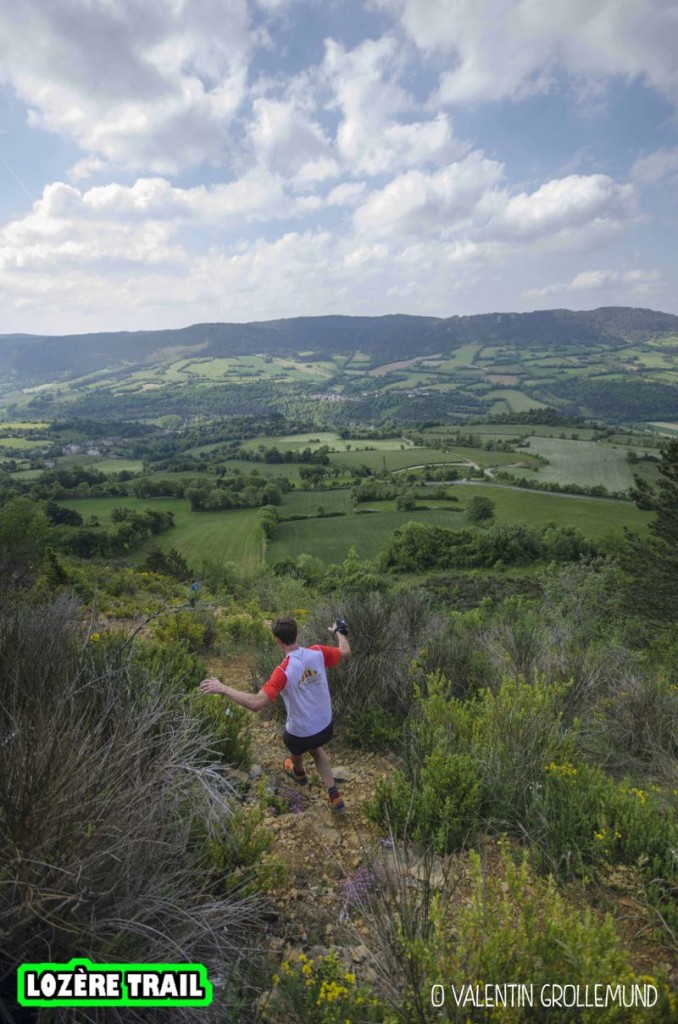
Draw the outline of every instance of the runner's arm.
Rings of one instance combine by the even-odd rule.
[[[242,706],[253,712],[258,712],[271,703],[271,701],[267,694],[262,690],[255,694],[244,692],[224,684],[214,677],[211,677],[202,681],[199,686],[200,692],[206,694],[213,693],[222,694]]]
[[[328,631],[334,635],[337,641],[338,648],[342,659],[351,655],[351,650],[348,636],[340,632],[336,628],[336,622],[333,626],[328,627]]]

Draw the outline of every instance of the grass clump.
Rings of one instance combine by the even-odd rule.
[[[335,718],[346,730],[347,738],[358,745],[376,749],[391,748],[409,712],[413,698],[416,677],[424,664],[429,671],[437,666],[427,646],[433,637],[443,637],[445,623],[443,617],[432,612],[428,598],[419,591],[397,594],[348,594],[344,600],[316,605],[303,628],[302,643],[333,643],[326,629],[338,616],[348,619],[353,657],[344,661],[332,672],[330,681]],[[435,658],[442,656],[440,643],[435,649]]]
[[[201,962],[221,981],[212,1009],[173,1009],[173,1020],[236,1021],[243,1005],[254,998],[248,962],[256,962],[265,906],[262,899],[235,891],[215,893],[199,864],[198,832],[214,837],[232,828],[233,791],[224,768],[209,758],[210,738],[181,700],[186,680],[175,678],[166,664],[157,671],[135,655],[137,645],[120,634],[88,643],[77,604],[64,596],[45,603],[18,600],[0,611],[0,1016],[11,1013],[16,967],[23,962],[67,962],[76,955],[96,962]],[[129,1024],[166,1019],[161,1009],[89,1009],[87,1020]],[[48,1019],[56,1024],[72,1020],[72,1011],[55,1009]]]

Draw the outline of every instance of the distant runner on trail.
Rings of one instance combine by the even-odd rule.
[[[201,693],[221,693],[249,710],[257,712],[274,701],[278,695],[282,696],[287,710],[287,718],[282,740],[292,756],[283,761],[284,771],[301,787],[309,782],[303,766],[303,755],[309,752],[328,791],[330,808],[339,814],[345,810],[345,802],[336,785],[328,757],[323,748],[331,739],[333,734],[332,706],[326,672],[326,667],[334,667],[345,657],[351,654],[346,620],[338,619],[328,630],[336,637],[338,646],[315,645],[305,648],[297,644],[298,626],[292,617],[279,617],[271,626],[276,643],[287,655],[257,694],[246,693],[225,685],[214,677],[203,680],[199,688]]]

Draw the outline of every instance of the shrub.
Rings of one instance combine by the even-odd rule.
[[[447,682],[441,675],[429,675],[426,696],[417,701],[406,724],[404,778],[381,784],[370,812],[374,820],[390,820],[397,835],[412,827],[419,840],[449,851],[469,839],[482,820],[488,828],[520,831],[530,799],[531,787],[543,779],[543,766],[565,746],[559,708],[562,690],[539,681],[533,686],[507,678],[495,695],[486,690],[469,702],[447,697]],[[438,788],[436,772],[454,789],[447,803],[444,787]],[[402,807],[403,793],[407,793],[408,809]],[[444,823],[446,813],[452,818],[448,828]]]
[[[522,597],[508,597],[500,607],[497,614],[485,629],[483,640],[486,647],[493,657],[496,669],[500,676],[509,671],[515,679],[532,680],[539,666],[540,658],[546,647],[546,634],[542,620],[535,608]]]
[[[260,641],[269,636],[269,632],[262,620],[262,613],[254,614],[250,611],[228,614],[224,619],[224,634],[227,639],[236,644]]]
[[[210,754],[225,764],[233,765],[239,768],[250,767],[252,738],[250,713],[232,702],[217,699],[212,695],[203,695],[195,692],[189,695],[192,712],[204,728],[210,743]]]
[[[413,699],[413,658],[432,636],[443,633],[445,620],[431,611],[429,601],[421,592],[409,592],[397,594],[348,594],[344,600],[316,605],[302,631],[302,643],[332,643],[327,627],[339,616],[347,618],[351,632],[349,638],[354,656],[343,661],[331,674],[330,685],[336,719],[346,725],[355,737],[357,724],[378,710],[382,722],[396,723],[405,721]]]
[[[392,750],[399,745],[402,737],[402,719],[396,715],[390,713],[384,709],[376,708],[357,712],[346,724],[345,735],[346,741],[354,746],[369,750],[378,751]]]
[[[186,610],[181,610],[166,613],[153,624],[153,632],[160,642],[174,644],[179,644],[194,653],[207,647],[216,635],[216,625],[213,614],[203,612],[199,614]]]
[[[336,950],[310,958],[304,954],[284,960],[279,970],[273,977],[274,988],[262,1011],[262,1018],[265,1024],[297,1024],[302,1021],[306,1024],[344,1024],[353,1021],[363,1024],[385,1021],[385,1007],[368,985],[359,983],[354,972],[343,966]]]
[[[619,681],[615,691],[600,697],[596,702],[584,726],[583,740],[586,748],[609,766],[623,772],[650,768],[657,775],[675,783],[678,779],[678,687],[658,672],[649,675],[631,674]]]
[[[495,503],[489,498],[482,496],[475,496],[470,499],[467,509],[467,521],[475,524],[488,521],[494,518],[495,514]]]
[[[675,1002],[664,977],[636,977],[610,919],[570,906],[558,892],[553,880],[535,877],[525,860],[515,865],[505,844],[500,844],[498,859],[494,854],[485,868],[477,854],[471,853],[468,880],[454,885],[440,875],[440,867],[428,857],[413,866],[406,853],[397,848],[382,874],[383,882],[365,893],[361,906],[363,918],[360,941],[369,943],[377,991],[385,993],[393,1020],[405,1024],[467,1024],[470,1006],[457,1005],[449,989],[462,993],[470,986],[491,986],[509,981],[533,987],[535,1009],[519,1007],[474,1012],[473,1020],[568,1022],[622,1024],[632,1020],[655,1024],[672,1021]],[[642,1008],[634,1018],[624,1006],[584,1009],[539,1008],[539,994],[543,985],[590,985],[596,982],[615,985],[656,984],[660,998],[654,1008]],[[442,985],[447,996],[441,1007],[431,1005],[432,988],[436,986],[439,1003]],[[413,873],[421,882],[412,886]]]
[[[195,831],[228,830],[232,791],[223,769],[207,760],[208,741],[179,699],[182,683],[167,671],[153,672],[124,636],[110,636],[83,644],[76,606],[64,598],[48,604],[18,604],[0,610],[0,878],[11,881],[0,888],[0,1006],[19,962],[67,961],[76,954],[96,962],[203,962],[225,982],[205,1020],[227,1020],[249,985],[242,957],[261,925],[263,902],[233,893],[221,896],[207,893],[196,865]],[[91,1008],[86,1013],[90,1022],[142,1022],[166,1020],[165,1011]],[[55,1009],[49,1018],[57,1024],[72,1020],[72,1011]],[[195,1011],[174,1009],[176,1021],[194,1021]]]
[[[228,820],[222,822],[221,826],[202,836],[202,849],[200,855],[201,868],[209,872],[213,891],[221,895],[235,892],[240,896],[272,891],[283,887],[286,875],[284,863],[273,853],[274,835],[264,824],[265,807],[241,806],[235,809]]]
[[[377,821],[387,821],[394,832],[431,845],[436,853],[444,853],[460,848],[476,835],[480,823],[481,787],[476,765],[468,755],[459,754],[437,747],[422,766],[416,786],[412,787],[401,771],[396,771],[391,779],[378,781],[374,800],[367,808],[369,817]]]
[[[678,824],[667,815],[665,803],[660,793],[631,786],[627,781],[618,783],[596,766],[552,761],[544,767],[542,783],[531,787],[531,798],[524,820],[525,830],[538,851],[538,861],[545,867],[562,877],[585,874],[604,864],[620,864],[640,868],[646,881],[650,900],[662,909],[673,926],[678,922],[675,906],[675,896],[678,891]]]
[[[131,644],[129,656],[131,664],[135,665],[138,671],[151,678],[171,678],[177,688],[185,692],[193,689],[207,674],[207,667],[204,661],[193,652],[189,651],[185,645],[177,641],[162,641],[156,637],[143,642]],[[118,651],[118,641],[111,637],[112,651],[115,656]]]

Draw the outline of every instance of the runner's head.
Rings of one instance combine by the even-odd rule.
[[[283,616],[278,618],[273,622],[271,628],[274,636],[282,644],[286,646],[292,645],[297,642],[298,628],[296,620],[288,616]]]

